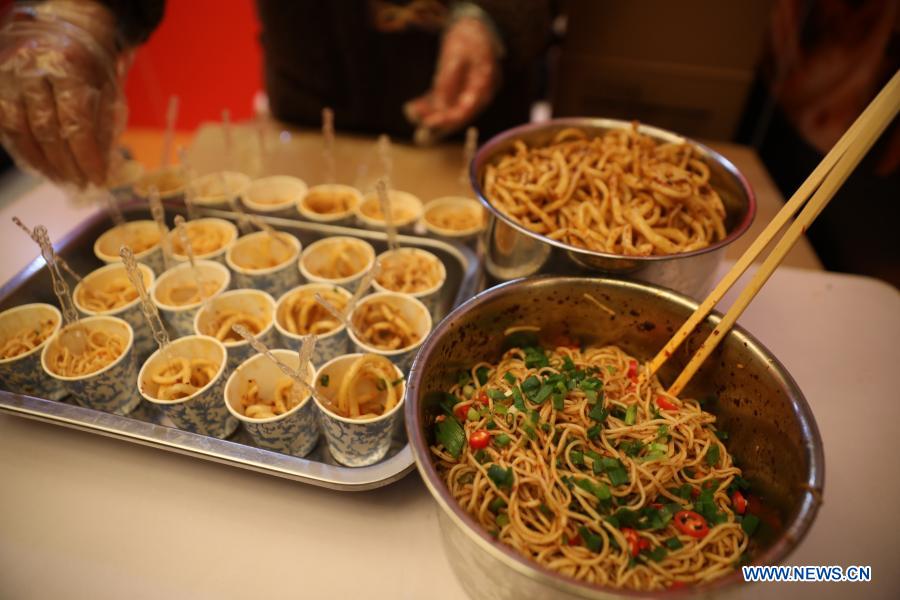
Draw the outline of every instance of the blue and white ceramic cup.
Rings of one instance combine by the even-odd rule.
[[[353,225],[355,208],[361,203],[363,198],[361,192],[356,188],[348,185],[338,184],[322,184],[311,187],[298,203],[296,208],[303,218],[309,221],[334,225]]]
[[[123,263],[106,265],[88,274],[74,289],[73,300],[80,313],[85,316],[116,316],[128,322],[134,333],[134,350],[139,360],[142,360],[151,353],[156,346],[150,328],[142,312],[140,297],[135,293],[134,299],[116,308],[104,310],[97,302],[96,294],[108,294],[108,289],[113,286],[133,290]],[[144,264],[138,263],[146,290],[151,290],[156,277],[151,268]],[[94,299],[90,290],[94,290]]]
[[[47,399],[58,400],[65,396],[67,392],[60,381],[46,375],[41,365],[41,354],[44,348],[60,329],[62,320],[60,312],[54,305],[40,303],[33,303],[14,307],[0,313],[0,342],[5,358],[0,358],[0,384],[8,391]],[[45,326],[49,328],[49,333],[41,342],[30,349],[13,342],[14,338],[31,331],[41,332]]]
[[[299,201],[307,193],[307,184],[299,178],[283,175],[265,177],[252,181],[242,194],[242,202],[248,211],[267,216],[291,218],[296,215],[296,207]]]
[[[224,390],[224,402],[231,415],[240,421],[258,447],[296,456],[306,456],[315,446],[319,437],[318,409],[306,390],[302,390],[300,403],[283,414],[265,418],[254,418],[244,415],[245,407],[242,401],[253,381],[258,387],[259,399],[274,401],[275,392],[280,383],[287,378],[268,357],[257,354],[241,364],[229,377]],[[280,349],[271,351],[277,358],[292,368],[297,368],[299,357],[296,352]],[[316,371],[311,363],[307,363],[308,381],[312,384]]]
[[[58,381],[81,406],[114,414],[127,415],[139,405],[140,397],[134,393],[136,378],[136,361],[133,347],[134,337],[132,328],[125,320],[110,316],[95,316],[82,319],[61,329],[44,348],[41,355],[41,365],[46,374]],[[121,341],[123,349],[115,359],[101,368],[90,373],[74,376],[60,375],[56,369],[62,354],[81,345],[96,344],[102,347],[104,339],[115,335]],[[76,340],[75,335],[83,335],[86,339]]]
[[[407,247],[385,251],[376,258],[380,265],[380,270],[373,283],[374,289],[379,292],[387,291],[401,293],[408,295],[421,301],[428,309],[433,321],[437,320],[443,315],[439,314],[441,308],[440,303],[441,298],[440,291],[445,283],[447,277],[445,265],[439,258],[430,252],[416,248]],[[402,277],[403,269],[412,261],[424,261],[428,266],[428,273],[433,276],[433,280],[430,284],[415,291],[407,291],[403,289],[405,283]]]
[[[347,236],[335,236],[319,240],[306,247],[300,256],[299,269],[305,280],[310,283],[323,283],[343,287],[353,292],[362,276],[371,269],[375,261],[375,252],[371,244],[360,239]]]
[[[423,212],[423,203],[418,197],[408,192],[391,189],[388,194],[393,220],[398,231],[411,233],[422,216]],[[363,228],[383,231],[387,228],[381,209],[379,195],[373,190],[365,194],[363,201],[356,207],[355,214],[359,223]]]
[[[236,288],[251,288],[268,292],[275,297],[300,284],[301,278],[296,265],[301,251],[301,243],[297,238],[287,232],[278,232],[278,239],[274,240],[269,232],[259,231],[240,237],[228,250],[225,257],[226,264],[232,273]]]
[[[278,299],[275,310],[275,326],[280,337],[281,347],[298,351],[306,335],[297,333],[300,328],[298,319],[308,319],[307,327],[314,324],[313,320],[318,314],[332,322],[336,320],[323,308],[310,309],[310,303],[315,303],[315,293],[324,294],[331,292],[344,298],[345,303],[350,300],[352,294],[344,288],[326,284],[313,283],[299,286],[287,292]],[[338,323],[336,327],[328,331],[317,331],[317,341],[312,358],[313,364],[323,364],[336,357],[346,354],[349,350],[349,339],[345,325]]]
[[[238,199],[250,184],[250,178],[242,173],[228,170],[215,172],[196,178],[189,183],[188,188],[193,202],[197,207],[225,210],[231,210],[230,198]]]
[[[106,231],[97,238],[93,247],[94,254],[106,264],[121,263],[120,249],[124,245],[131,247],[134,252],[136,261],[147,265],[157,274],[161,274],[164,270],[164,263],[161,244],[162,234],[157,224],[151,220],[128,221],[123,225],[114,227]]]
[[[225,439],[235,431],[239,423],[229,412],[222,401],[222,395],[225,383],[225,369],[227,353],[223,344],[213,337],[192,335],[175,340],[165,347],[154,352],[142,367],[138,376],[138,389],[141,396],[160,410],[177,428],[199,434]],[[162,400],[158,398],[159,383],[153,380],[166,366],[169,362],[176,359],[184,359],[188,361],[195,359],[207,360],[218,366],[216,373],[205,385],[186,397],[175,400]]]
[[[190,245],[195,248],[195,260],[210,260],[225,264],[225,254],[238,237],[238,231],[236,226],[227,220],[216,218],[200,218],[185,223],[189,238],[194,235],[206,233],[211,236],[215,236],[216,243],[213,244],[214,248],[203,252],[198,252],[198,244],[192,241]],[[172,257],[175,262],[188,262],[188,257],[181,245],[181,238],[177,230],[173,229],[169,234],[172,251]]]
[[[362,359],[363,354],[349,354],[334,359],[323,365],[316,373],[316,394],[328,401],[331,406],[327,406],[315,399],[321,417],[321,427],[331,454],[337,462],[350,467],[361,467],[371,465],[383,459],[390,449],[394,432],[402,420],[406,386],[402,371],[394,365],[395,375],[395,389],[400,398],[396,405],[385,414],[367,419],[345,417],[336,412],[337,398],[344,378],[358,360]],[[349,394],[369,395],[377,392],[378,382],[365,380],[350,387]]]
[[[350,320],[356,331],[350,330],[349,335],[355,351],[383,355],[405,372],[408,371],[419,348],[432,330],[432,318],[426,306],[418,300],[410,296],[393,292],[377,292],[364,297],[356,306],[350,316]],[[371,338],[361,339],[358,335],[366,336],[365,328],[362,322],[362,315],[370,310],[370,304],[384,303],[404,321],[415,335],[415,341],[404,347],[393,349],[378,346]]]
[[[205,304],[197,311],[194,322],[194,332],[198,335],[205,335],[217,338],[226,347],[228,356],[226,374],[230,372],[255,353],[250,344],[230,329],[233,324],[240,323],[247,327],[247,322],[238,319],[240,315],[248,315],[261,325],[254,335],[268,347],[274,347],[278,337],[274,328],[275,312],[275,300],[266,292],[253,289],[238,289],[222,293]],[[252,333],[254,328],[248,327]]]
[[[195,316],[199,309],[209,298],[213,298],[228,289],[231,279],[230,271],[222,263],[206,260],[196,261],[196,273],[189,263],[183,263],[171,268],[158,277],[151,291],[151,299],[158,308],[170,334],[175,338],[193,334]],[[203,285],[212,288],[212,292],[202,300],[197,300],[197,278],[198,274]]]

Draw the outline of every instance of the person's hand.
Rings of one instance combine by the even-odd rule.
[[[492,31],[478,18],[466,17],[454,22],[444,35],[432,88],[425,94],[407,103],[404,109],[409,120],[418,126],[445,133],[459,129],[471,121],[492,99],[499,82],[499,67],[497,47]]]
[[[126,110],[121,87],[115,47],[116,28],[113,15],[101,4],[90,1],[50,0],[34,4],[16,5],[0,32],[0,139],[21,168],[36,170],[54,181],[83,187],[90,183],[102,185],[107,178],[112,144],[123,128]]]

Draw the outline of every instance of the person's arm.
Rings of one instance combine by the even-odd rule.
[[[162,15],[162,2],[111,0],[107,3],[90,0],[47,0],[43,2],[17,2],[0,28],[0,140],[20,167],[37,171],[57,182],[84,187],[89,184],[103,185],[107,178],[113,145],[124,127],[127,110],[121,84],[129,59],[129,49],[148,35]],[[159,5],[155,14],[152,5]]]

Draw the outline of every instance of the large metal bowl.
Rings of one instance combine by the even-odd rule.
[[[633,597],[651,595],[600,588],[568,579],[541,567],[494,540],[453,499],[435,469],[429,449],[440,390],[448,390],[460,370],[482,360],[495,361],[500,357],[504,330],[513,325],[530,324],[597,343],[614,343],[642,360],[650,359],[696,307],[696,303],[677,293],[636,282],[596,278],[538,277],[503,284],[481,293],[456,309],[436,328],[418,354],[410,374],[406,410],[406,427],[418,470],[437,503],[446,554],[463,587],[474,598],[508,599],[533,598],[606,598],[618,595]],[[717,426],[730,434],[726,446],[766,504],[778,512],[784,529],[772,535],[754,537],[753,563],[776,564],[783,560],[805,535],[813,521],[822,498],[824,467],[822,442],[812,413],[797,385],[776,358],[748,333],[737,327],[728,334],[685,391],[685,397],[718,397],[710,409],[717,417]],[[663,383],[670,382],[686,362],[688,354],[712,329],[720,316],[710,316],[659,372]],[[719,591],[741,581],[740,570],[702,588],[705,592]],[[583,297],[587,292],[616,312],[609,316]]]
[[[570,245],[533,232],[511,219],[493,205],[485,195],[481,185],[486,168],[511,150],[516,140],[522,140],[530,146],[548,144],[559,130],[574,127],[598,134],[608,130],[630,128],[632,122],[610,119],[588,118],[567,118],[525,125],[508,130],[492,138],[480,148],[470,166],[471,184],[477,196],[490,212],[487,225],[483,233],[486,272],[493,283],[539,274],[607,274],[651,283],[671,288],[696,298],[703,297],[711,288],[717,267],[723,258],[726,247],[743,234],[751,225],[756,212],[755,196],[749,183],[732,163],[712,149],[671,132],[647,125],[638,126],[641,133],[661,142],[687,142],[694,146],[710,169],[710,183],[720,195],[726,210],[726,238],[703,249],[674,255],[637,257],[598,252]]]

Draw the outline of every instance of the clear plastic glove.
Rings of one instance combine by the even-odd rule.
[[[410,101],[404,107],[404,111],[410,122],[439,135],[444,135],[465,126],[491,101],[499,83],[499,44],[490,28],[478,18],[464,17],[453,23],[444,34],[437,67],[432,87],[426,94]]]
[[[31,4],[16,4],[0,31],[0,139],[21,168],[36,170],[54,181],[84,187],[90,183],[102,186],[108,175],[112,145],[123,129],[127,111],[120,82],[127,58],[116,56],[116,25],[113,15],[101,4],[92,1],[48,0]]]

